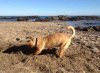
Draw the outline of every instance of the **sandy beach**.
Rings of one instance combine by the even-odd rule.
[[[47,53],[46,51],[39,55],[32,55],[33,51],[32,49],[31,49],[27,46],[22,46],[23,43],[26,43],[24,42],[21,43],[21,44],[15,39],[18,38],[25,38],[28,36],[32,36],[36,37],[41,36],[45,36],[54,33],[59,32],[66,33],[64,34],[70,33],[71,35],[71,31],[70,31],[66,29],[67,23],[63,22],[0,22],[0,73],[99,73],[100,71],[100,32],[93,31],[80,31],[76,30],[76,35],[74,39],[72,41],[70,46],[66,51],[64,56],[62,57],[64,58],[57,58],[55,54],[56,52],[57,54],[58,50],[54,49]],[[17,43],[21,45],[19,46],[17,46],[15,47],[10,44],[14,44]]]

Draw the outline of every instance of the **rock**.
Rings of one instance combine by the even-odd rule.
[[[88,28],[86,27],[81,27],[79,26],[74,29],[78,30],[83,31],[88,31]]]
[[[83,27],[81,27],[79,26],[75,28],[76,30],[87,31],[100,31],[100,26],[95,26]]]
[[[100,31],[100,26],[95,26],[95,30],[98,31]]]
[[[20,18],[21,17],[17,18],[17,21],[27,21],[30,20],[26,17],[22,17]]]
[[[95,31],[95,29],[91,26],[89,27],[87,27],[87,31]]]

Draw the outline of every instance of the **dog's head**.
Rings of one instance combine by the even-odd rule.
[[[35,47],[36,43],[36,38],[31,37],[27,37],[28,41],[27,40],[27,45],[31,47],[31,48]]]

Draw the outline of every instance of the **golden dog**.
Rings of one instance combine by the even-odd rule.
[[[73,33],[72,35],[68,34],[60,33],[55,33],[44,37],[32,38],[31,36],[31,40],[28,41],[28,45],[33,48],[34,46],[36,49],[36,50],[34,54],[36,55],[40,53],[41,53],[42,50],[47,48],[51,48],[58,47],[59,45],[60,49],[59,55],[60,59],[64,54],[65,50],[67,49],[71,42],[71,40],[75,35],[75,31],[74,27],[70,26],[68,26],[67,29],[71,29]]]

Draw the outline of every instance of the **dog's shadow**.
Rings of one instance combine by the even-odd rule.
[[[39,55],[41,55],[52,54],[56,57],[58,58],[59,57],[56,52],[57,49],[55,48],[51,48],[53,49],[46,49],[42,51]]]
[[[4,53],[8,53],[9,54],[14,53],[12,54],[17,53],[21,51],[23,54],[27,55],[31,54],[36,50],[34,49],[33,49],[26,45],[22,45],[20,46],[14,46],[7,49],[2,52]]]
[[[11,54],[11,53],[15,54],[21,51],[23,54],[28,55],[32,54],[37,50],[34,48],[30,48],[30,47],[26,45],[23,45],[19,46],[14,46],[7,49],[2,52],[5,53]],[[39,55],[51,54],[55,54],[55,56],[57,56],[56,53],[56,48],[51,49],[43,50]]]
[[[50,54],[56,54],[56,48],[51,48],[53,49],[46,49],[42,51],[39,55]]]

